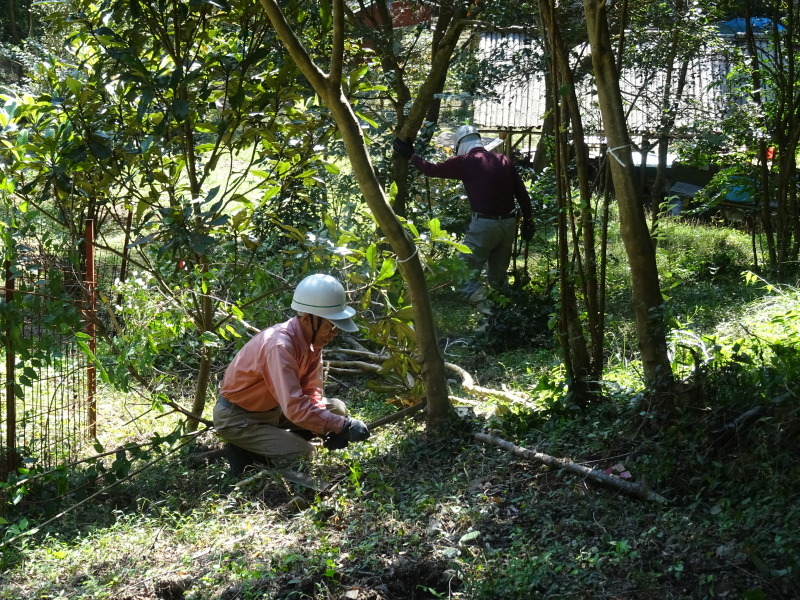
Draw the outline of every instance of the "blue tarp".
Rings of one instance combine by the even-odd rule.
[[[743,18],[738,18],[722,23],[719,27],[721,33],[730,33],[728,34],[744,33],[746,29],[746,20]],[[772,31],[772,19],[761,17],[752,17],[750,20],[753,31],[757,33],[765,33]],[[778,31],[782,31],[785,29],[782,25],[778,24]]]
[[[725,191],[724,200],[728,202],[747,204],[754,202],[754,198],[757,188],[757,184],[756,180],[745,176],[735,175],[728,176],[728,186]]]

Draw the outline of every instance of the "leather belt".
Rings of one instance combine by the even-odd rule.
[[[480,219],[499,220],[511,219],[516,217],[515,213],[511,213],[504,215],[493,215],[482,213],[476,212],[472,212],[473,217]]]

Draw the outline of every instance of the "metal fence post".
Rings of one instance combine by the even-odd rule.
[[[96,308],[94,246],[95,236],[93,219],[87,219],[85,233],[85,287],[87,295],[86,318],[86,332],[89,337],[88,344],[93,356],[96,357],[96,323],[97,313]],[[96,368],[93,357],[87,361],[87,370],[88,434],[90,439],[96,438],[97,434],[96,382]]]
[[[3,479],[15,470],[17,465],[16,442],[16,423],[15,368],[16,358],[13,337],[13,325],[10,308],[14,297],[15,281],[12,275],[10,260],[6,259],[4,263],[5,279],[5,300],[8,313],[5,332],[6,338],[5,348],[6,358],[5,370],[6,382],[6,452]]]

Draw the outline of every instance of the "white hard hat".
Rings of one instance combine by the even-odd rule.
[[[461,155],[465,154],[475,147],[483,147],[483,142],[482,144],[480,133],[477,127],[470,125],[465,125],[458,128],[454,135],[454,143],[453,147],[456,154]]]
[[[341,283],[335,278],[326,274],[313,274],[303,279],[297,286],[294,293],[291,307],[299,312],[313,314],[324,318],[330,321],[340,329],[349,332],[355,332],[359,329],[351,319],[355,312],[353,308],[346,305],[345,291]]]

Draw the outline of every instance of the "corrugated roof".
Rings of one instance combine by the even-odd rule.
[[[545,108],[545,83],[543,71],[531,73],[530,64],[535,56],[541,56],[542,50],[532,39],[521,34],[508,34],[486,33],[479,36],[477,51],[479,59],[487,60],[494,64],[507,65],[525,65],[518,71],[527,71],[526,75],[504,79],[493,86],[489,95],[474,98],[474,121],[476,125],[489,129],[504,128],[526,128],[541,129]]]
[[[533,72],[529,70],[532,55],[541,56],[542,52],[534,41],[522,34],[502,34],[486,33],[479,36],[478,57],[499,65],[522,65],[519,71],[525,74],[515,77],[509,77],[492,86],[490,94],[474,97],[474,124],[485,129],[503,129],[508,128],[541,130],[545,108],[545,83],[543,71]],[[682,100],[677,105],[678,114],[675,127],[689,127],[699,119],[708,119],[719,115],[726,90],[724,80],[730,69],[726,60],[718,54],[707,53],[690,64]],[[628,117],[629,131],[633,134],[651,133],[658,130],[662,114],[661,100],[667,72],[641,69],[625,69],[621,75],[620,86]],[[587,134],[602,134],[602,128],[597,96],[591,81],[578,82],[578,97],[582,105],[582,113]],[[672,82],[677,81],[678,64]]]

